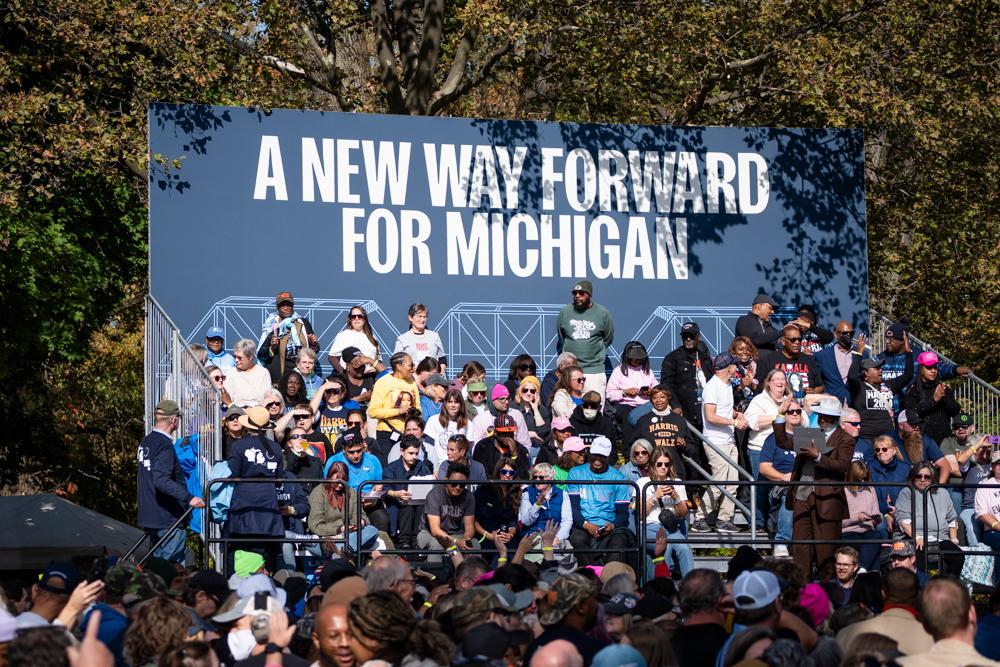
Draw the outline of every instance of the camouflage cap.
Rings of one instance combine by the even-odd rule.
[[[105,576],[105,583],[107,592],[115,596],[120,597],[124,595],[132,578],[137,572],[136,568],[130,563],[125,563],[119,562],[109,569]]]
[[[165,594],[167,589],[161,577],[151,572],[135,572],[126,587],[122,600],[123,605],[127,607],[150,599],[158,595]]]
[[[476,621],[494,611],[504,609],[502,602],[494,591],[484,586],[476,586],[456,594],[451,609],[451,616],[453,627],[471,627]]]
[[[595,588],[589,579],[580,574],[570,573],[559,577],[553,582],[545,596],[540,600],[539,609],[539,621],[544,626],[551,626],[560,623],[573,607],[596,594]]]

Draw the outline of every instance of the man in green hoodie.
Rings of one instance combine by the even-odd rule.
[[[614,326],[612,318],[607,309],[593,301],[593,286],[590,280],[581,280],[574,284],[572,290],[573,301],[560,311],[557,322],[558,345],[561,352],[572,352],[577,358],[577,362],[585,374],[585,390],[594,390],[600,394],[603,402],[607,378],[605,371],[605,360],[608,346],[613,342]]]

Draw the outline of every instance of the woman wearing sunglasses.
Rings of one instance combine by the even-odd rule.
[[[530,471],[531,483],[521,495],[518,517],[525,535],[527,536],[544,530],[548,521],[555,521],[558,526],[554,547],[558,548],[568,539],[572,526],[572,512],[571,503],[562,490],[554,484],[555,472],[553,466],[547,463],[538,463]]]
[[[540,399],[541,383],[535,375],[528,375],[521,378],[516,390],[512,395],[515,397],[511,407],[519,411],[523,414],[532,446],[531,451],[532,461],[537,455],[538,451],[549,439],[551,428],[551,413],[547,406],[542,404]]]
[[[965,559],[958,545],[958,515],[946,489],[929,487],[938,480],[937,468],[929,461],[921,461],[910,470],[909,485],[899,489],[899,496],[896,500],[896,528],[893,535],[895,539],[910,538],[917,547],[917,563],[925,563],[928,545],[935,544],[941,549],[941,557],[947,567],[948,573],[957,576],[962,572],[962,564]],[[925,507],[927,511],[926,520],[926,533],[924,513]]]
[[[314,413],[319,413],[318,430],[331,442],[336,442],[342,429],[346,426],[349,409],[357,406],[352,401],[350,405],[345,405],[347,398],[347,384],[341,377],[334,377],[324,382],[317,391],[310,402],[310,406]]]
[[[537,376],[537,366],[531,355],[525,353],[516,356],[511,362],[508,372],[508,377],[504,383],[512,396],[516,396],[518,388],[523,380],[529,376]]]
[[[518,514],[520,507],[522,491],[519,484],[482,484],[477,486],[474,496],[475,502],[475,521],[476,539],[480,540],[483,556],[489,560],[496,556],[496,542],[504,542],[508,552],[514,552],[521,538],[518,529]],[[509,482],[517,477],[517,464],[509,457],[501,455],[492,472],[491,479]]]
[[[646,534],[645,538],[647,554],[653,555],[656,538],[661,529],[666,531],[667,549],[663,557],[672,570],[675,562],[682,576],[694,569],[693,553],[689,544],[676,542],[686,539],[683,526],[688,510],[686,488],[682,485],[665,484],[665,482],[678,481],[673,461],[674,453],[663,447],[656,447],[650,457],[649,476],[638,480],[639,489],[643,490],[642,509],[646,516]],[[651,567],[647,571],[652,572]]]
[[[582,403],[582,398],[585,381],[585,374],[580,366],[574,365],[562,370],[557,383],[550,397],[550,405],[552,417],[570,417],[576,407]]]
[[[379,345],[368,320],[367,310],[360,306],[354,306],[348,312],[344,328],[337,334],[328,352],[328,358],[334,368],[339,373],[345,373],[345,367],[342,358],[344,350],[351,347],[357,348],[363,356],[376,361],[376,368],[380,371],[384,369],[384,365],[381,360]]]

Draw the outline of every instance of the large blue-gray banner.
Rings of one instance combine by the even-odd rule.
[[[343,325],[350,305],[364,304],[384,352],[407,326],[406,310],[413,301],[428,305],[430,326],[441,334],[452,367],[474,358],[484,362],[493,377],[503,376],[512,357],[525,351],[550,368],[555,355],[555,318],[578,279],[594,282],[594,299],[612,312],[616,331],[610,362],[630,339],[645,342],[654,363],[679,343],[678,327],[689,318],[699,322],[712,352],[731,341],[733,324],[758,292],[768,292],[784,307],[814,304],[825,326],[842,317],[862,325],[867,319],[867,272],[862,134],[855,130],[637,126],[431,118],[179,105],[150,106],[150,291],[190,339],[201,341],[208,326],[223,326],[229,346],[238,337],[258,338],[279,290],[294,293],[297,312],[311,319],[325,351]]]

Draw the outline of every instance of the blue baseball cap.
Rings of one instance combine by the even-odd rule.
[[[641,653],[636,649],[629,645],[617,644],[612,644],[600,650],[594,657],[591,663],[592,667],[646,667],[646,662]]]
[[[213,326],[208,329],[206,333],[206,338],[220,338],[225,339],[224,329],[217,326]]]
[[[713,360],[713,365],[716,371],[738,363],[738,360],[733,356],[726,352],[724,352],[717,355]]]

